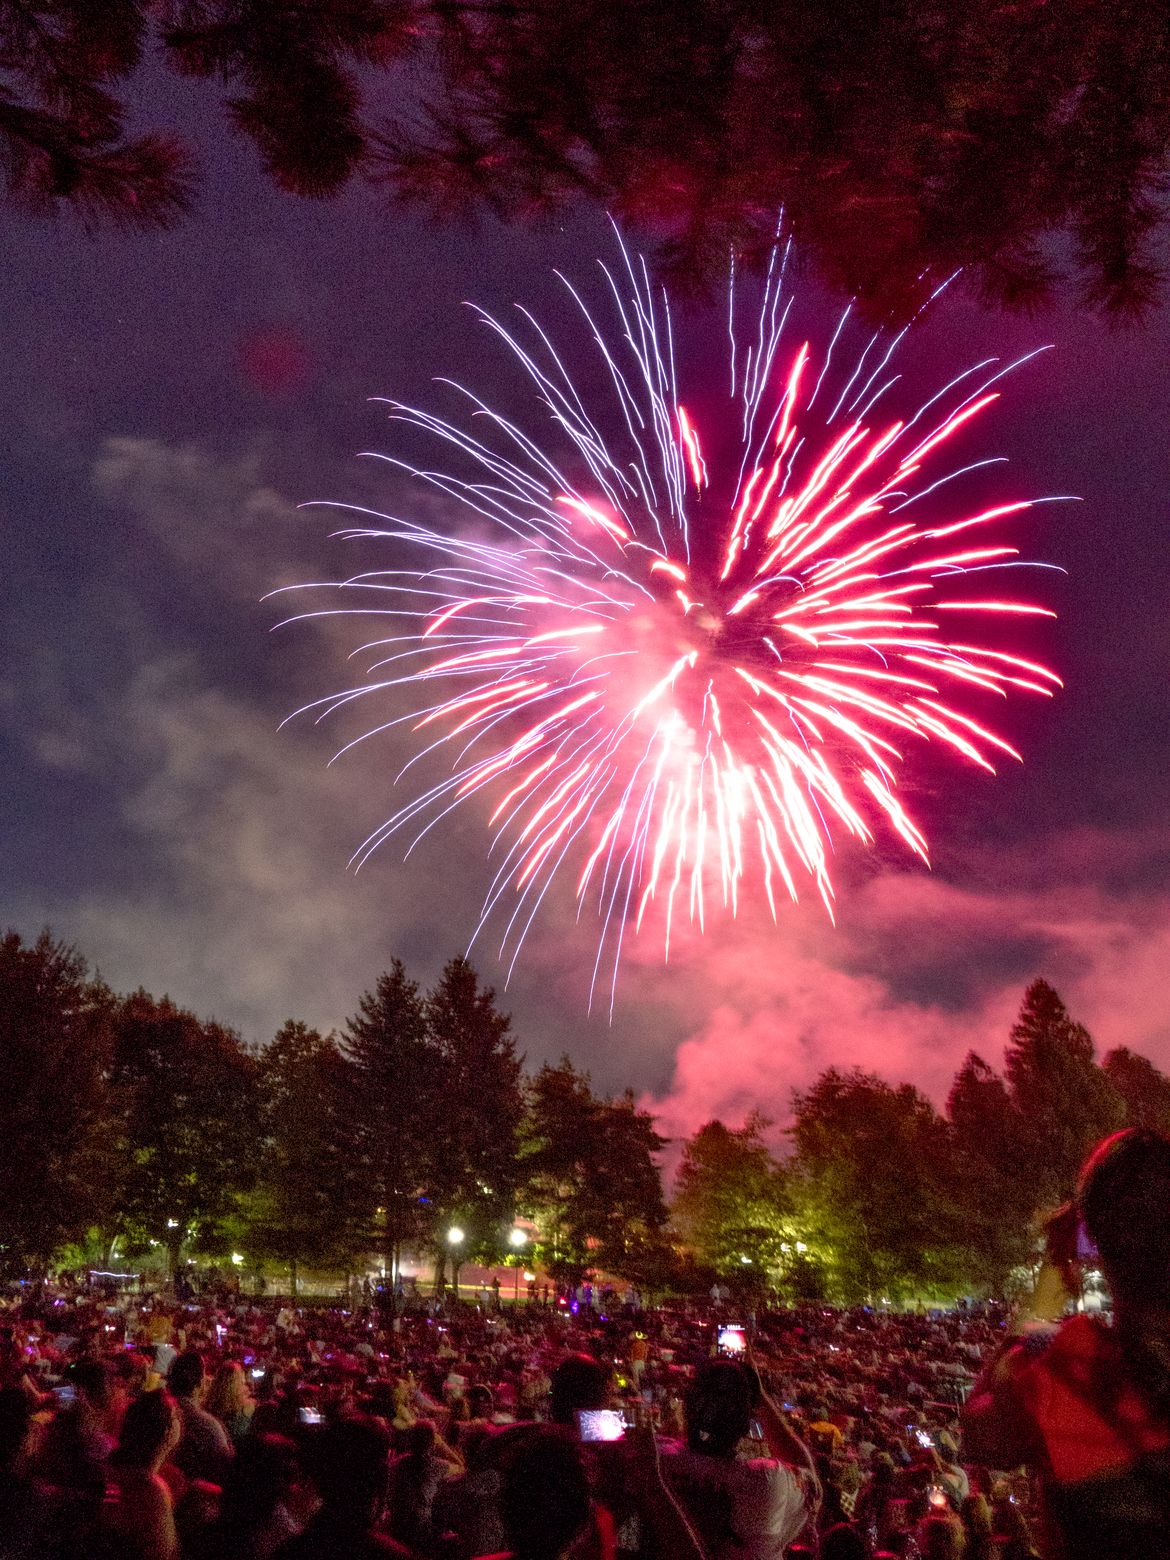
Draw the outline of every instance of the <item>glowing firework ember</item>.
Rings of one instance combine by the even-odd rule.
[[[608,948],[615,978],[624,934],[654,913],[668,948],[672,924],[681,913],[701,924],[712,907],[734,911],[749,873],[773,907],[809,879],[832,914],[829,851],[837,828],[867,844],[885,827],[925,860],[926,842],[895,790],[908,745],[925,738],[986,769],[1012,746],[961,707],[970,694],[1049,693],[1060,681],[1041,665],[979,642],[979,623],[1051,612],[1004,595],[992,584],[1021,563],[1002,526],[1035,501],[1002,502],[971,513],[954,504],[953,471],[941,464],[948,442],[996,401],[997,359],[970,367],[904,420],[878,411],[897,378],[886,372],[899,338],[872,337],[859,358],[839,372],[832,361],[845,319],[819,359],[808,343],[785,348],[784,256],[775,257],[747,348],[737,343],[734,277],[729,318],[734,459],[707,460],[698,421],[678,399],[669,306],[623,247],[624,270],[603,269],[616,315],[612,340],[571,285],[613,391],[609,407],[588,406],[551,340],[524,309],[529,345],[483,314],[533,380],[554,438],[524,430],[464,389],[478,431],[394,401],[391,413],[454,453],[456,470],[433,470],[383,456],[465,509],[471,524],[451,531],[370,513],[347,537],[388,539],[416,550],[416,567],[352,577],[341,588],[364,595],[355,612],[397,618],[398,630],[361,648],[373,657],[363,685],[308,707],[327,713],[364,696],[407,698],[375,731],[406,723],[421,740],[420,754],[446,748],[451,772],[412,798],[365,842],[356,859],[412,825],[418,839],[463,801],[483,794],[499,862],[479,927],[506,897],[511,908],[500,950],[514,958],[553,878],[571,873],[580,906],[596,905],[601,925],[594,979]]]

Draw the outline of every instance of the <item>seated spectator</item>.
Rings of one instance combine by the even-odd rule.
[[[961,1525],[949,1516],[930,1516],[921,1525],[918,1537],[918,1547],[923,1560],[965,1560],[965,1534]]]
[[[839,1523],[825,1531],[821,1540],[820,1560],[866,1560],[867,1550],[864,1536],[861,1530],[851,1524]]]
[[[962,1503],[960,1516],[966,1535],[966,1546],[963,1560],[991,1560],[993,1531],[990,1505],[984,1496],[970,1493]]]
[[[604,1408],[609,1401],[610,1371],[597,1360],[584,1354],[573,1354],[561,1362],[553,1373],[550,1384],[550,1417],[553,1423],[576,1428],[576,1412]]]
[[[404,1433],[405,1451],[391,1466],[391,1534],[408,1548],[423,1552],[431,1550],[433,1536],[433,1510],[438,1492],[443,1483],[455,1471],[449,1461],[437,1453],[435,1428],[429,1421],[420,1421]]]
[[[711,1360],[700,1366],[685,1399],[686,1446],[664,1460],[668,1485],[676,1491],[713,1560],[778,1560],[805,1526],[819,1494],[808,1452],[765,1395],[753,1390],[753,1379],[746,1368],[730,1360]],[[754,1406],[773,1456],[743,1459],[737,1455],[740,1444],[749,1435]]]
[[[500,1513],[501,1476],[499,1468],[500,1455],[507,1447],[510,1436],[496,1434],[484,1429],[475,1429],[459,1444],[466,1456],[466,1472],[445,1481],[438,1490],[433,1510],[433,1530],[442,1537],[453,1536],[452,1551],[457,1560],[470,1560],[474,1556],[496,1553],[504,1549],[505,1540]]]
[[[235,1361],[225,1361],[218,1369],[207,1391],[203,1407],[224,1426],[233,1445],[237,1447],[249,1432],[256,1405],[249,1390],[242,1365]]]

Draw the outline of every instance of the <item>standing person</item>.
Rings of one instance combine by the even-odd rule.
[[[643,1375],[646,1368],[650,1352],[649,1341],[644,1332],[636,1331],[629,1346],[629,1358],[631,1373],[636,1388],[640,1389]]]
[[[433,1540],[433,1512],[437,1495],[445,1480],[459,1473],[436,1449],[437,1436],[434,1425],[428,1421],[421,1421],[405,1432],[406,1451],[391,1465],[391,1534],[408,1548],[429,1553]]]
[[[28,1464],[33,1428],[32,1405],[26,1393],[18,1386],[0,1386],[0,1554],[18,1560],[29,1560],[38,1555],[56,1553],[62,1537],[54,1504],[45,1488],[31,1474]]]
[[[168,1392],[160,1390],[136,1398],[126,1409],[119,1441],[109,1460],[110,1480],[99,1523],[103,1544],[98,1553],[118,1556],[120,1560],[178,1560],[180,1550],[170,1490],[159,1471],[180,1441],[181,1423],[175,1401]]]
[[[1079,1283],[1078,1254],[1087,1255],[1090,1240],[1113,1295],[1114,1325],[1081,1314],[1047,1331],[1013,1339],[984,1369],[962,1414],[967,1457],[1000,1470],[1028,1463],[1040,1476],[1052,1551],[1069,1560],[1170,1560],[1170,1138],[1148,1129],[1128,1129],[1097,1145],[1083,1168],[1075,1206],[1050,1224],[1048,1247],[1033,1304],[1033,1320],[1057,1321]]]
[[[50,1485],[69,1490],[100,1503],[105,1490],[107,1461],[116,1444],[116,1436],[109,1431],[114,1419],[113,1375],[104,1362],[86,1359],[74,1362],[67,1371],[66,1382],[75,1400],[60,1408],[45,1431],[37,1466],[37,1473]]]
[[[232,1445],[224,1425],[199,1405],[205,1379],[202,1357],[194,1351],[188,1351],[175,1358],[168,1374],[168,1385],[178,1407],[182,1434],[173,1458],[174,1465],[189,1479],[222,1486],[233,1455]]]
[[[390,1443],[389,1432],[373,1417],[358,1415],[327,1426],[310,1450],[310,1473],[322,1503],[301,1534],[286,1542],[277,1552],[278,1560],[373,1560],[377,1557],[397,1557],[401,1560],[410,1560],[411,1552],[379,1530],[386,1505]]]
[[[301,1463],[294,1442],[282,1436],[259,1432],[244,1441],[230,1469],[217,1516],[184,1545],[184,1560],[270,1560],[283,1543],[300,1532],[311,1513],[301,1478]]]

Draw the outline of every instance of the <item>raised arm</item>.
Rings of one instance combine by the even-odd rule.
[[[766,1444],[771,1455],[805,1477],[808,1482],[810,1503],[813,1509],[819,1508],[822,1494],[819,1478],[811,1451],[765,1386],[754,1351],[749,1345],[747,1356],[748,1363],[759,1384],[759,1401],[756,1412]]]

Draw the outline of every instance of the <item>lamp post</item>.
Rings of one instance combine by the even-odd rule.
[[[453,1279],[454,1297],[457,1303],[459,1296],[459,1250],[465,1238],[464,1232],[459,1226],[452,1226],[447,1232],[446,1238],[451,1251],[451,1258],[453,1269]]]
[[[515,1253],[514,1259],[515,1265],[514,1288],[514,1305],[518,1305],[519,1293],[520,1269],[522,1265],[521,1250],[527,1244],[528,1236],[526,1231],[518,1227],[513,1227],[509,1234],[509,1242]]]

